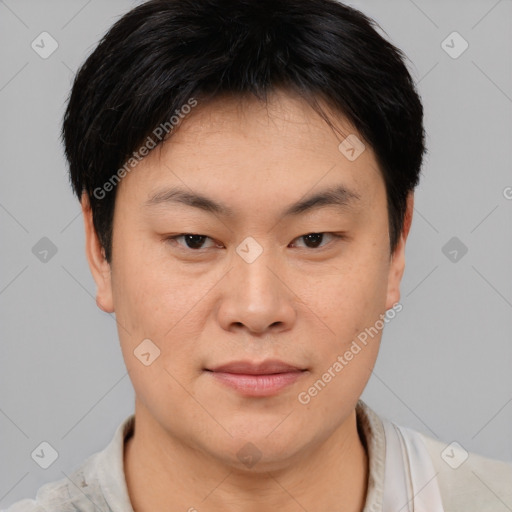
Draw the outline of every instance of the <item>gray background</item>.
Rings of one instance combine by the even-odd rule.
[[[363,397],[372,408],[398,423],[449,443],[455,439],[469,451],[512,462],[512,339],[512,199],[512,139],[511,0],[446,1],[378,0],[349,3],[377,20],[392,41],[406,52],[425,105],[429,152],[416,198],[415,215],[407,249],[407,265],[402,287],[403,310],[385,329],[380,357]],[[117,425],[133,410],[134,394],[121,357],[114,318],[98,310],[94,302],[95,287],[85,260],[83,228],[77,200],[72,196],[59,138],[60,123],[74,73],[110,25],[137,2],[88,0],[44,1],[0,0],[0,92],[1,126],[0,221],[2,232],[0,287],[1,335],[0,386],[0,507],[33,495],[42,483],[61,478],[110,441]],[[35,464],[30,455],[43,439],[56,448],[60,458],[45,471]],[[57,40],[60,47],[45,60],[31,48],[31,42],[45,30]],[[455,30],[469,43],[469,48],[455,60],[440,45]],[[41,262],[31,250],[42,237],[50,238],[58,252]],[[441,250],[452,237],[457,237],[456,246]],[[448,42],[457,51],[461,41]],[[469,250],[462,256],[461,243]]]

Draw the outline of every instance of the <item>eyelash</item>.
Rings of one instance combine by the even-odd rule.
[[[180,248],[188,252],[201,253],[211,248],[194,249],[184,246],[175,241],[185,236],[193,235],[195,236],[204,237],[207,239],[213,240],[213,239],[205,235],[198,234],[194,233],[182,233],[182,234],[166,237],[165,240],[170,242],[171,241],[180,244]],[[300,236],[293,240],[297,240],[303,238],[310,235],[331,235],[335,240],[332,241],[342,240],[346,239],[346,235],[342,233],[324,232],[311,232]],[[329,246],[329,242],[325,245],[322,245],[317,248],[312,248],[304,247],[303,249],[315,251],[317,252]]]

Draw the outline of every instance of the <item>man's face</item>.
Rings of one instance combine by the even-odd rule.
[[[124,178],[118,187],[114,218],[111,272],[95,272],[99,302],[107,311],[115,311],[123,355],[137,396],[137,418],[157,435],[165,434],[176,441],[234,465],[240,464],[236,453],[250,441],[269,465],[304,454],[342,428],[366,385],[378,353],[381,330],[352,350],[350,361],[344,356],[364,329],[381,325],[382,315],[399,300],[399,284],[403,270],[404,238],[394,254],[390,256],[385,186],[370,146],[353,162],[338,147],[342,139],[304,102],[278,93],[266,107],[255,101],[224,101],[195,109],[161,149],[154,150]],[[291,207],[331,188],[346,188],[339,204],[319,205],[286,214]],[[169,191],[179,188],[182,192],[204,196],[230,210],[214,212],[180,202]],[[141,362],[139,344],[148,338],[161,352],[148,367]],[[292,366],[295,370],[277,366],[257,367],[271,360]],[[155,356],[151,344],[145,346],[143,361]],[[346,135],[357,132],[347,124],[339,124]],[[261,373],[279,371],[282,376],[261,377]]]

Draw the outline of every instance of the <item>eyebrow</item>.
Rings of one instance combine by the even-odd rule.
[[[343,185],[339,184],[327,188],[308,196],[289,206],[281,213],[281,218],[300,215],[300,214],[324,207],[335,206],[344,209],[349,209],[356,202],[360,200],[359,194]],[[230,207],[198,193],[193,193],[178,187],[174,187],[156,192],[144,203],[145,207],[152,207],[158,205],[181,204],[196,208],[210,213],[228,218],[235,217],[235,212]]]

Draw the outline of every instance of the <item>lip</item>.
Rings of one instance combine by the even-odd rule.
[[[267,360],[262,362],[257,363],[250,361],[236,361],[221,365],[210,369],[206,369],[216,381],[232,389],[245,396],[260,397],[276,395],[281,391],[290,386],[299,379],[300,379],[307,370],[285,362],[277,360]]]

